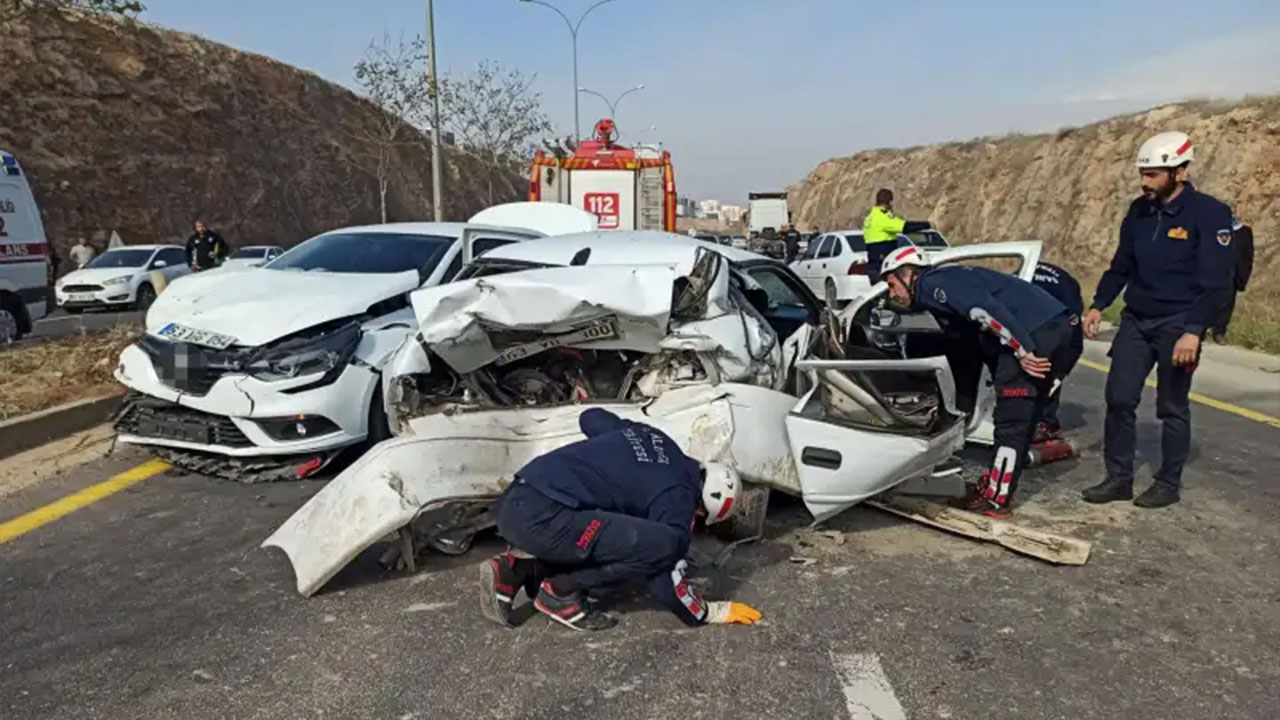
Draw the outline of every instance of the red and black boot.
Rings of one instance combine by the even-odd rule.
[[[509,551],[484,560],[479,567],[480,608],[484,617],[504,627],[512,627],[511,612],[515,596],[520,589],[526,588],[526,592],[531,598],[536,590],[536,571],[537,561],[531,558],[517,557]]]

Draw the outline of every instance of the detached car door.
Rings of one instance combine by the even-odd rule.
[[[862,295],[838,314],[846,338],[862,335],[873,338],[882,335],[905,337],[914,332],[926,333],[939,331],[937,321],[926,311],[907,313],[884,312],[880,310],[887,292],[887,284],[878,281],[866,295]],[[1014,274],[1030,283],[1043,248],[1039,240],[968,245],[944,249],[930,255],[935,266],[955,263],[976,264]],[[992,444],[994,428],[992,418],[995,401],[989,370],[983,364],[976,374],[976,387],[956,387],[957,398],[973,397],[972,409],[968,413],[968,440],[983,444]],[[892,318],[893,327],[879,325],[881,317]],[[900,342],[898,349],[903,357],[907,356],[906,344]],[[958,402],[961,408],[967,410],[968,402]]]
[[[803,501],[816,521],[824,520],[853,505],[912,478],[923,475],[963,447],[965,436],[964,415],[955,408],[952,375],[944,357],[904,360],[801,360],[796,363],[797,370],[809,373],[811,387],[787,415],[785,425]]]

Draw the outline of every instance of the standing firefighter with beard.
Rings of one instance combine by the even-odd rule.
[[[1189,392],[1204,333],[1215,324],[1232,294],[1235,263],[1231,208],[1211,196],[1198,192],[1187,180],[1188,167],[1193,159],[1193,144],[1184,132],[1168,132],[1155,135],[1140,147],[1136,164],[1141,177],[1142,196],[1133,201],[1120,227],[1119,245],[1109,268],[1100,281],[1083,325],[1088,338],[1096,337],[1102,313],[1124,289],[1126,306],[1109,354],[1112,360],[1106,386],[1107,411],[1104,434],[1105,480],[1082,493],[1087,502],[1102,503],[1133,498],[1136,411],[1146,378],[1154,364],[1157,368],[1156,414],[1162,423],[1162,463],[1152,486],[1133,501],[1138,507],[1159,508],[1180,500],[1181,474],[1191,446]]]
[[[994,448],[993,460],[976,487],[958,504],[965,509],[998,518],[1010,515],[1020,474],[1027,463],[1032,436],[1049,397],[1057,390],[1070,362],[1072,326],[1068,309],[1044,290],[1017,277],[982,267],[958,266],[932,267],[920,248],[909,246],[897,249],[885,259],[881,276],[888,283],[891,302],[897,307],[928,310],[944,323],[971,323],[984,332],[983,355],[992,372],[996,393]]]

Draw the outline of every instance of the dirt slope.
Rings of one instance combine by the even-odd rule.
[[[0,79],[4,109],[0,114],[0,147],[14,153],[28,170],[50,239],[65,252],[69,239],[80,233],[117,229],[128,244],[185,237],[194,218],[202,217],[234,244],[271,243],[291,245],[321,230],[378,220],[378,198],[367,146],[356,139],[359,127],[372,125],[376,110],[352,92],[288,65],[189,35],[130,21],[53,15],[0,27]],[[421,147],[405,145],[394,157],[388,204],[393,221],[430,218],[430,154]],[[494,176],[475,167],[467,158],[451,155],[446,177],[447,218],[459,219],[489,203],[489,180],[494,180],[496,201],[515,200],[522,190],[519,178]]]
[[[877,187],[891,187],[897,196],[896,208],[910,218],[929,218],[955,243],[1024,239],[1044,239],[1049,259],[1060,260],[1086,278],[1102,272],[1114,249],[1119,223],[1131,199],[1137,195],[1137,176],[1131,162],[1144,137],[1171,128],[1190,133],[1197,146],[1191,177],[1197,186],[1227,202],[1256,230],[1259,286],[1275,286],[1280,265],[1280,123],[1280,96],[1231,103],[1201,102],[1167,106],[1052,134],[985,139],[896,150],[874,150],[822,163],[792,191],[792,210],[800,228],[860,227]]]

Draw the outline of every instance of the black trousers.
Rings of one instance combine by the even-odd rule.
[[[1017,357],[1005,348],[993,356],[992,373],[997,399],[994,415],[994,449],[991,464],[981,488],[987,500],[1000,507],[1007,507],[1012,501],[1025,465],[1035,428],[1055,387],[1055,380],[1063,378],[1078,356],[1072,357],[1071,338],[1074,327],[1064,314],[1031,333],[1037,349],[1036,354],[1051,360],[1052,368],[1045,378],[1034,378],[1023,370]]]
[[[1075,317],[1071,335],[1069,351],[1065,359],[1063,368],[1058,378],[1065,382],[1066,377],[1074,368],[1083,352],[1084,342],[1083,326],[1079,318]],[[1061,430],[1061,424],[1058,416],[1062,395],[1062,388],[1051,394],[1044,406],[1041,418],[1051,432]]]
[[[1145,381],[1153,366],[1157,369],[1156,414],[1162,425],[1161,446],[1162,464],[1155,474],[1155,481],[1180,488],[1182,471],[1189,453],[1191,436],[1189,394],[1195,366],[1175,367],[1172,362],[1173,347],[1185,331],[1185,315],[1181,314],[1159,318],[1139,318],[1127,311],[1122,314],[1120,325],[1109,352],[1112,363],[1107,379],[1105,392],[1107,407],[1104,435],[1104,459],[1108,478],[1132,483],[1136,436],[1135,420]]]
[[[496,507],[497,527],[500,534],[514,546],[535,556],[544,564],[553,587],[558,594],[588,591],[597,597],[613,586],[632,579],[642,580],[669,573],[683,556],[684,548],[677,532],[668,526],[642,518],[596,510],[575,510],[558,503],[517,479],[500,498]]]
[[[900,244],[894,239],[889,240],[870,243],[865,245],[868,258],[867,263],[868,271],[873,279],[873,283],[879,280],[882,266],[885,258],[889,256]]]

